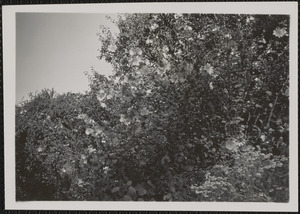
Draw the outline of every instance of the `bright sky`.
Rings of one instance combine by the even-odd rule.
[[[104,16],[109,15],[115,18],[116,14],[106,14],[48,13],[17,13],[16,18],[16,100],[18,104],[23,99],[27,99],[29,93],[39,91],[45,88],[53,89],[59,93],[68,92],[83,92],[89,90],[88,84],[88,80],[84,73],[86,71],[90,71],[93,66],[99,73],[107,75],[111,74],[112,67],[103,60],[101,62],[97,57],[99,54],[97,50],[101,47],[96,33],[100,32],[99,25],[105,25],[111,27],[113,32],[117,32],[116,27]]]

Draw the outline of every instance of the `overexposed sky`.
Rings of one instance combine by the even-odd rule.
[[[117,32],[117,28],[108,20],[104,16],[109,15],[115,18],[116,14],[100,14],[77,13],[16,13],[16,102],[18,103],[23,99],[27,99],[29,93],[39,91],[45,88],[53,89],[59,93],[68,92],[83,92],[89,90],[88,84],[88,80],[84,73],[86,71],[90,71],[93,66],[99,73],[107,75],[111,74],[112,67],[103,60],[101,61],[96,57],[100,54],[96,51],[100,48],[100,43],[96,35],[99,31],[99,25],[105,25],[111,27],[113,32]]]

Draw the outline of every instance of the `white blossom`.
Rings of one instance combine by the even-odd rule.
[[[145,107],[141,109],[140,114],[144,116],[149,114],[152,112],[150,111],[146,108]]]
[[[233,37],[229,34],[225,34],[224,37],[227,38],[231,39]]]
[[[283,37],[283,36],[287,35],[287,32],[285,28],[281,28],[277,27],[273,32],[273,35],[279,38]]]
[[[84,119],[88,117],[87,114],[79,114],[77,117],[77,119]]]
[[[78,186],[82,187],[84,183],[82,179],[78,179],[78,184],[77,182]]]
[[[101,103],[100,106],[104,108],[108,107],[107,106],[105,103]]]
[[[87,128],[85,132],[87,136],[88,135],[89,135],[93,133],[95,131],[93,129],[89,128]]]
[[[152,44],[153,42],[153,40],[152,40],[148,38],[147,37],[146,44]]]
[[[154,30],[158,28],[159,27],[155,22],[151,27],[152,30]]]
[[[93,153],[97,150],[95,149],[90,145],[87,150],[88,150],[89,153]]]
[[[127,118],[124,117],[126,116],[122,114],[120,117],[120,122],[124,123],[125,125],[129,125],[130,124],[130,120]]]
[[[247,16],[246,22],[249,23],[249,22],[254,20],[254,17],[252,16],[248,17]]]

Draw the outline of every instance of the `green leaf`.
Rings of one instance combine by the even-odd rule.
[[[174,192],[172,193],[176,192],[176,190],[173,186],[170,188],[171,192]]]
[[[233,88],[238,88],[244,85],[242,84],[237,84],[233,86],[235,87]]]
[[[113,193],[118,192],[120,188],[119,187],[115,187],[110,191]]]
[[[171,194],[168,194],[164,196],[163,199],[164,200],[170,200],[171,198]]]
[[[128,193],[131,195],[135,195],[136,193],[136,189],[134,187],[130,186],[128,189]]]
[[[142,187],[138,189],[138,193],[141,197],[142,196],[146,194],[147,194],[147,190]]]
[[[135,133],[137,134],[141,133],[142,129],[140,125],[136,128]]]
[[[123,198],[124,201],[131,201],[132,200],[131,196],[127,195],[124,195]]]
[[[284,93],[284,95],[288,97],[289,95],[289,89],[286,89]]]

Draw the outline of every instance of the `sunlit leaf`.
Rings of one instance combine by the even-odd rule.
[[[265,92],[270,96],[272,96],[272,92],[268,91]]]

